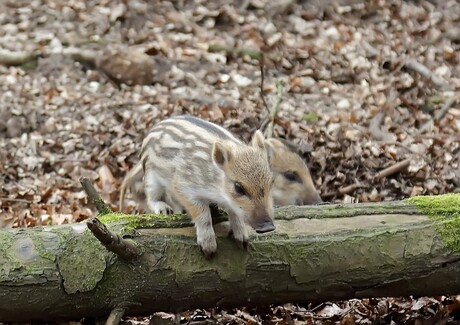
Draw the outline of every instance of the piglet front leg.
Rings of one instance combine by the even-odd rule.
[[[186,196],[180,191],[175,190],[174,196],[181,206],[184,207],[187,212],[191,217],[194,222],[196,229],[197,241],[204,255],[208,259],[213,258],[217,252],[217,244],[214,230],[212,224],[211,212],[208,204],[200,202],[193,201]]]

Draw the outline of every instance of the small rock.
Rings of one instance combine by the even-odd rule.
[[[272,46],[276,44],[277,42],[281,40],[282,36],[282,34],[281,33],[277,33],[273,35],[267,39],[267,45],[271,47]]]
[[[290,23],[293,24],[294,31],[301,35],[312,35],[315,33],[315,29],[316,25],[314,22],[309,22],[300,17],[294,15],[290,15],[289,18]]]
[[[448,39],[455,43],[460,43],[460,27],[456,27],[449,29],[445,35],[447,39]]]
[[[348,101],[350,100],[345,99],[341,99],[337,104],[337,108],[342,109],[349,109],[351,106],[350,102]]]
[[[54,37],[53,38],[49,44],[50,48],[55,52],[61,51],[63,47],[62,44],[58,38]]]
[[[299,80],[300,85],[305,88],[310,88],[316,85],[316,80],[314,78],[307,76],[303,76],[305,77],[300,77]]]
[[[334,40],[338,40],[342,37],[341,36],[338,30],[334,27],[331,27],[325,30],[325,35],[330,38]]]
[[[219,77],[219,81],[222,83],[227,83],[229,81],[230,77],[230,75],[226,74],[220,74]]]
[[[245,87],[249,86],[252,82],[252,80],[244,76],[237,74],[236,74],[232,76],[233,81],[240,87]]]
[[[275,25],[271,22],[267,23],[263,29],[263,32],[268,36],[270,36],[276,33],[277,31],[277,29]]]

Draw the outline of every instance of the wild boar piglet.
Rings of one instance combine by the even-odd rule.
[[[274,180],[273,193],[274,204],[279,206],[294,205],[308,205],[317,204],[323,202],[314,185],[309,169],[304,161],[296,152],[296,148],[280,140],[271,138],[265,141],[269,153]]]
[[[211,218],[210,205],[215,204],[227,210],[233,236],[239,247],[246,248],[248,243],[248,233],[243,223],[249,223],[257,232],[262,233],[274,230],[272,189],[273,179],[264,138],[260,131],[256,131],[250,144],[246,144],[233,136],[230,132],[215,124],[190,116],[180,116],[167,119],[155,125],[142,143],[140,164],[144,172],[143,185],[147,211],[157,214],[181,213],[183,208],[192,217],[196,228],[197,241],[206,257],[210,259],[216,252],[217,246]]]

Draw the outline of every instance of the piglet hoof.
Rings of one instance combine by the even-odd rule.
[[[214,238],[209,238],[208,240],[204,240],[200,242],[199,243],[201,250],[205,257],[205,258],[209,260],[213,258],[217,255],[217,246],[216,239]]]
[[[172,208],[167,204],[164,202],[156,202],[155,201],[154,206],[152,209],[154,214],[161,214],[166,215],[173,214],[174,212]]]
[[[241,240],[236,240],[235,238],[236,243],[239,248],[243,250],[247,250],[248,249],[248,245],[249,241],[247,239]]]
[[[217,251],[210,252],[206,252],[202,249],[201,249],[204,256],[207,260],[211,260],[217,256]]]
[[[243,234],[240,234],[240,236],[235,236],[233,230],[230,230],[229,233],[229,237],[232,237],[235,241],[238,247],[243,250],[247,250],[248,248],[249,239],[248,239],[247,235]]]

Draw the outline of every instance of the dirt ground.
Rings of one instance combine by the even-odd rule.
[[[246,140],[264,122],[270,109],[278,102],[273,135],[297,143],[312,172],[313,180],[326,202],[372,202],[403,199],[411,196],[460,192],[460,3],[456,1],[270,1],[266,0],[162,1],[4,0],[0,5],[0,227],[25,227],[81,221],[94,214],[78,181],[81,176],[89,178],[112,208],[116,211],[120,184],[127,171],[137,162],[141,141],[153,124],[171,115],[192,114],[220,124]],[[453,324],[458,303],[456,297],[425,297],[364,300],[301,306],[274,306],[263,314],[253,310],[215,311],[190,311],[182,315],[182,322],[301,324],[332,323],[343,324]],[[261,92],[261,61],[264,71],[263,91],[267,104],[263,103]],[[135,211],[135,203],[131,201],[127,211]]]

